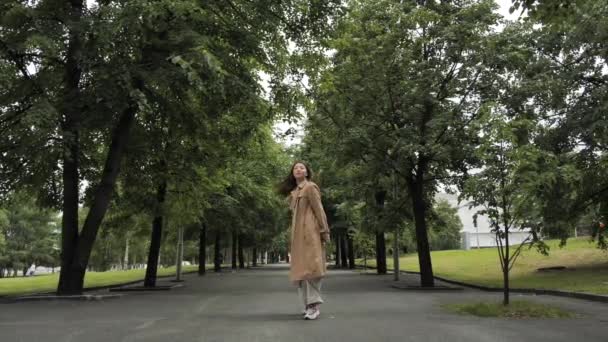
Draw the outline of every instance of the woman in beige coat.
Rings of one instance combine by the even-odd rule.
[[[320,304],[324,302],[321,296],[321,279],[326,275],[325,250],[325,244],[330,240],[329,229],[325,213],[323,209],[319,187],[311,181],[312,173],[311,169],[304,162],[297,162],[292,165],[290,173],[280,187],[279,192],[287,196],[292,214],[290,248],[290,267],[289,280],[296,284],[305,309],[304,319],[317,319],[320,313]]]

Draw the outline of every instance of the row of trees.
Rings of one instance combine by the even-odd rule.
[[[61,211],[61,272],[57,293],[62,294],[81,293],[85,273],[95,247],[104,250],[97,242],[99,232],[139,239],[145,220],[151,228],[147,256],[146,285],[153,287],[165,222],[174,227],[199,226],[199,231],[229,231],[250,245],[274,229],[281,217],[267,183],[283,165],[270,131],[272,120],[278,117],[290,119],[296,115],[297,92],[286,81],[331,22],[328,17],[339,10],[339,1],[245,1],[151,0],[86,2],[77,0],[61,3],[43,0],[34,2],[0,1],[0,139],[0,194],[6,202],[17,190],[35,193],[41,205]],[[268,92],[261,88],[260,75],[267,75]]]
[[[230,164],[222,166],[222,174],[210,179],[206,189],[199,185],[191,190],[174,188],[170,185],[179,181],[171,176],[164,204],[161,231],[152,236],[150,221],[155,213],[144,210],[159,204],[139,202],[147,199],[118,190],[116,196],[121,205],[111,207],[100,229],[100,236],[91,256],[91,266],[106,271],[110,266],[123,265],[140,265],[148,262],[151,239],[157,238],[160,245],[156,259],[163,265],[172,265],[176,259],[176,247],[182,240],[184,244],[182,259],[200,264],[200,272],[204,274],[204,262],[220,262],[229,258],[225,251],[229,247],[235,254],[249,248],[249,254],[257,255],[263,251],[285,253],[285,245],[279,250],[272,243],[272,238],[288,225],[284,207],[272,191],[274,182],[287,167],[287,157],[273,140],[268,129],[264,129],[242,145],[242,155],[225,160]],[[219,251],[221,256],[217,261],[214,253]],[[205,207],[201,208],[198,201],[204,201]],[[231,259],[236,264],[237,256]]]
[[[415,228],[410,220],[404,220],[386,225],[381,228],[384,248],[376,245],[374,227],[378,229],[379,225],[370,225],[370,221],[364,222],[363,203],[359,202],[357,206],[348,208],[349,202],[337,203],[337,215],[329,216],[332,223],[333,234],[335,239],[334,245],[328,246],[328,252],[334,256],[336,266],[342,268],[355,268],[355,259],[362,259],[365,265],[369,258],[374,258],[378,255],[392,256],[398,254],[417,253],[417,248]],[[462,223],[456,209],[447,200],[439,200],[434,204],[432,212],[429,218],[429,247],[431,251],[458,249],[462,246],[460,233],[463,227]],[[395,228],[400,233],[396,246],[393,235],[385,235],[386,232],[395,232]],[[340,197],[326,198],[327,206],[340,200]],[[386,274],[386,268],[379,271]]]
[[[441,241],[453,239],[442,205],[433,203],[438,190],[454,191],[484,208],[499,241],[513,229],[531,229],[533,241],[543,248],[540,237],[558,237],[565,241],[579,220],[604,221],[608,201],[605,168],[606,40],[608,7],[596,1],[514,1],[514,9],[526,11],[522,19],[512,23],[502,21],[492,0],[442,1],[311,1],[199,1],[195,0],[71,1],[60,6],[50,1],[0,3],[0,198],[7,204],[21,192],[35,195],[39,205],[61,211],[61,274],[58,293],[81,293],[84,274],[92,259],[100,269],[108,265],[108,251],[131,250],[138,260],[146,253],[146,285],[153,287],[163,236],[198,237],[200,263],[204,265],[205,247],[213,240],[216,264],[223,241],[230,235],[232,245],[254,248],[276,248],[287,219],[281,201],[272,195],[271,186],[287,167],[287,157],[273,141],[270,125],[278,116],[293,121],[303,110],[310,114],[301,153],[319,169],[326,210],[333,229],[336,255],[343,266],[354,258],[355,245],[368,252],[370,234],[374,235],[379,272],[386,271],[386,230],[407,237],[412,230],[420,262],[422,286],[434,286],[430,251],[434,235],[441,235]],[[520,249],[509,251],[507,243],[500,255],[507,289],[508,272]],[[601,229],[593,230],[601,248],[607,246]],[[260,86],[264,74],[269,92]]]
[[[423,286],[434,286],[428,227],[436,214],[435,195],[440,190],[453,192],[483,208],[479,213],[487,216],[500,246],[499,253],[505,281],[505,303],[508,303],[508,274],[522,247],[509,250],[508,231],[524,229],[532,231],[530,241],[546,253],[542,237],[556,237],[565,242],[584,216],[602,248],[607,246],[597,223],[606,220],[604,209],[608,200],[608,184],[605,177],[606,149],[606,51],[607,5],[596,1],[514,1],[513,10],[524,11],[519,20],[509,23],[496,14],[497,4],[492,0],[450,1],[361,1],[348,1],[348,13],[338,20],[332,36],[324,41],[325,52],[307,70],[309,74],[308,93],[311,99],[304,148],[305,156],[319,165],[327,197],[339,210],[334,217],[357,218],[376,238],[378,270],[383,271],[384,231],[391,230],[399,234],[400,227],[410,224],[414,229]]]

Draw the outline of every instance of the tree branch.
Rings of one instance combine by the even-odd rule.
[[[508,267],[508,271],[510,271],[514,265],[517,258],[520,254],[525,243],[529,241],[530,239],[530,234],[527,238],[522,241],[516,250],[509,258],[508,262],[509,266]]]

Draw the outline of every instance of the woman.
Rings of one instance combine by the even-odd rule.
[[[305,163],[297,161],[293,164],[290,173],[280,186],[279,192],[288,197],[289,202],[292,213],[290,249],[290,268],[289,279],[298,286],[298,291],[304,305],[304,318],[311,320],[317,319],[320,314],[320,304],[324,302],[321,296],[321,279],[326,275],[325,252],[325,244],[330,241],[329,229],[325,213],[322,205],[319,187],[311,181],[312,171]]]

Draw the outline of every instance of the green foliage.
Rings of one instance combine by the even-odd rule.
[[[460,231],[462,230],[463,226],[459,216],[457,208],[453,208],[446,200],[440,200],[434,206],[433,214],[429,222],[429,242],[431,246],[431,250],[439,250],[460,249]]]
[[[91,267],[104,270],[123,262],[129,245],[129,261],[144,259],[152,217],[161,213],[166,221],[162,258],[171,259],[178,226],[186,229],[188,259],[196,254],[194,244],[201,221],[218,234],[238,233],[247,247],[259,246],[281,252],[289,220],[282,201],[271,190],[288,168],[290,156],[273,141],[270,127],[275,119],[291,122],[308,114],[303,147],[289,152],[312,162],[333,231],[351,234],[360,253],[367,254],[372,232],[404,229],[402,244],[408,251],[415,250],[414,217],[427,225],[431,249],[456,248],[459,228],[454,210],[432,200],[439,186],[456,187],[482,207],[500,237],[509,229],[531,229],[535,234],[567,241],[576,225],[586,225],[600,247],[607,248],[605,233],[598,224],[608,222],[606,75],[608,8],[599,1],[514,0],[513,10],[526,10],[529,15],[497,32],[494,1],[315,1],[309,0],[265,1],[99,1],[78,12],[46,0],[35,2],[0,1],[0,199],[7,200],[17,190],[32,193],[43,206],[58,208],[64,204],[62,163],[74,156],[79,168],[75,180],[86,187],[70,205],[87,207],[82,216],[97,202],[99,186],[113,188],[115,194],[91,255]],[[136,112],[118,179],[114,185],[101,180],[118,119],[131,110]],[[40,256],[0,234],[0,262],[6,265],[34,258],[50,263],[47,239],[36,241]],[[9,232],[13,218],[7,208],[0,216],[0,230]],[[167,184],[167,195],[163,204],[156,201],[157,188]],[[23,230],[23,239],[48,233]],[[261,88],[261,75],[268,80],[269,92]],[[23,210],[17,216],[34,217]]]
[[[375,245],[374,236],[369,233],[364,231],[358,230],[353,235],[353,245],[355,249],[356,253],[355,257],[364,259],[364,263],[366,263],[368,258],[375,255]]]
[[[379,164],[375,169],[381,175],[392,168],[404,175],[408,167],[414,168],[420,153],[432,157],[433,163],[451,165],[450,159],[458,160],[465,154],[467,125],[479,104],[473,95],[491,75],[491,69],[480,63],[484,57],[484,39],[489,33],[489,26],[497,19],[492,13],[492,3],[482,2],[461,7],[446,3],[440,5],[416,6],[409,2],[397,5],[387,2],[353,2],[348,16],[341,21],[334,39],[329,42],[329,47],[336,50],[331,67],[323,74],[316,93],[318,104],[311,121],[330,125],[326,129],[317,128],[324,134],[333,129],[331,136],[337,135],[341,151],[336,155],[349,161],[358,160]],[[433,167],[434,176],[441,177],[447,168]],[[455,144],[461,148],[458,152],[452,148]],[[419,27],[424,28],[422,32],[417,31]]]
[[[149,243],[151,220],[148,215],[140,214],[134,214],[131,207],[125,204],[124,206],[111,208],[100,229],[98,240],[93,249],[89,263],[90,269],[97,271],[106,271],[116,267],[127,269],[136,265],[144,264],[146,261]],[[126,258],[127,263],[124,262]]]
[[[439,200],[434,205],[429,217],[429,227],[428,231],[430,250],[434,251],[443,250],[452,250],[460,248],[460,233],[463,227],[462,223],[458,214],[457,208],[451,207],[449,203],[445,200]],[[400,247],[402,252],[407,253],[412,253],[417,251],[416,236],[415,230],[412,222],[404,221],[402,224],[402,232],[400,236]],[[391,242],[388,244],[392,246]]]
[[[79,202],[89,209],[83,229],[76,220],[64,222],[64,235],[79,231],[78,255],[64,250],[67,259],[73,254],[79,261],[63,260],[74,265],[86,266],[113,188],[120,198],[111,205],[111,216],[165,215],[170,217],[171,227],[189,225],[199,221],[214,203],[213,196],[234,197],[239,206],[256,198],[255,207],[244,217],[233,210],[235,220],[240,218],[239,227],[257,211],[274,219],[274,203],[266,190],[267,180],[258,190],[255,181],[243,183],[251,175],[232,175],[231,167],[250,166],[241,157],[252,138],[268,128],[272,120],[279,115],[289,120],[294,114],[293,90],[285,81],[307,59],[302,57],[312,50],[332,22],[329,17],[340,10],[341,2],[300,0],[276,1],[119,1],[74,1],[64,6],[56,6],[52,0],[27,3],[8,1],[0,2],[0,131],[0,198],[17,189],[32,189],[47,206],[76,208]],[[113,222],[102,227],[100,245],[93,250],[94,265],[104,269],[117,259],[119,246],[127,245],[123,238],[139,230],[128,219],[123,222],[124,235]],[[66,179],[85,185],[84,194],[63,194]],[[114,156],[121,157],[123,145],[128,159],[121,166],[125,171],[117,181],[112,172],[118,170]],[[264,95],[259,78],[262,72],[271,78],[271,92]],[[157,188],[167,186],[166,202],[159,203],[155,200]],[[136,118],[132,129],[127,123],[130,117]],[[76,169],[71,172],[67,164],[73,161]],[[297,50],[289,51],[293,42]],[[76,246],[63,246],[71,251]],[[260,149],[269,147],[265,141]]]
[[[428,214],[439,185],[459,184],[475,160],[472,153],[477,141],[475,120],[484,110],[486,93],[497,76],[497,66],[486,62],[492,50],[489,46],[499,17],[493,13],[495,5],[492,1],[448,2],[399,2],[383,1],[350,1],[347,14],[337,22],[336,31],[325,44],[332,54],[311,78],[315,80],[311,92],[314,102],[310,108],[306,142],[318,151],[314,157],[324,154],[331,172],[343,177],[335,186],[355,190],[355,202],[365,203],[366,230],[391,231],[401,226],[404,221],[416,221],[416,240],[421,254],[428,255]],[[425,264],[423,283],[432,284],[432,266],[428,257],[423,257]]]
[[[590,212],[596,212],[595,222],[605,222],[606,216],[597,211],[608,202],[606,176],[606,122],[604,115],[607,102],[605,94],[608,81],[606,73],[606,34],[608,9],[603,3],[591,0],[561,1],[514,1],[515,7],[519,6],[528,10],[527,25],[536,24],[532,41],[528,44],[537,50],[532,58],[528,58],[529,67],[525,69],[524,83],[539,85],[533,89],[521,89],[528,99],[528,107],[533,107],[535,115],[540,119],[539,128],[533,138],[536,149],[534,161],[529,164],[530,170],[534,170],[536,181],[529,194],[535,198],[536,205],[541,212],[544,231],[549,236],[561,238],[563,243],[572,235],[573,228],[582,216]],[[596,234],[600,247],[605,247],[601,234]]]
[[[13,195],[0,211],[0,269],[9,269],[24,271],[33,264],[37,266],[56,266],[58,262],[58,246],[59,230],[56,213],[50,210],[41,208],[35,203],[35,199],[24,191]]]
[[[283,231],[276,235],[274,237],[268,247],[268,251],[274,253],[278,255],[287,255],[290,238],[290,233],[288,229],[284,229]]]

